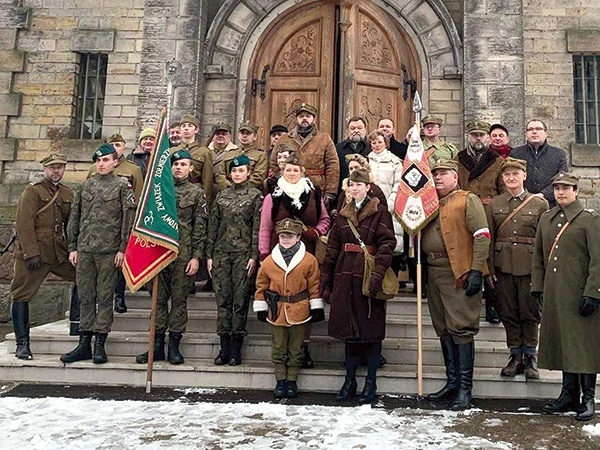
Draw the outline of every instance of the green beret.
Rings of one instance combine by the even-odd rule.
[[[456,172],[458,172],[458,164],[455,160],[447,159],[438,159],[431,168],[431,171],[440,170],[442,169],[447,170],[452,170]]]
[[[502,171],[507,168],[511,167],[523,170],[523,171],[527,171],[527,162],[524,160],[514,158],[510,157],[507,157],[503,162],[501,166],[501,171]]]
[[[198,118],[192,115],[188,114],[183,116],[180,121],[180,125],[184,123],[189,123],[193,124],[196,128],[199,128],[200,124],[200,122]]]
[[[234,167],[245,166],[249,166],[250,164],[250,160],[247,155],[243,154],[241,154],[235,158],[229,163],[228,172],[228,173],[232,173],[231,172]]]
[[[277,235],[285,233],[298,235],[302,234],[304,226],[301,221],[289,218],[279,220],[276,225],[276,233]]]
[[[103,143],[98,148],[94,153],[92,159],[93,162],[96,162],[97,158],[115,153],[116,151],[115,149],[111,144]]]
[[[552,185],[562,184],[564,185],[577,186],[579,181],[579,177],[573,174],[560,171],[552,180]]]
[[[62,154],[52,153],[47,156],[43,158],[40,162],[44,167],[54,164],[67,164],[66,156]]]
[[[185,150],[178,150],[171,155],[171,164],[172,164],[176,161],[184,159],[187,159],[192,160],[193,158],[189,151]]]

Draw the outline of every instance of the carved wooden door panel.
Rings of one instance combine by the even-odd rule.
[[[271,29],[267,31],[259,43],[250,75],[259,82],[248,82],[250,119],[260,126],[258,143],[264,148],[269,148],[268,131],[273,124],[295,125],[294,109],[299,103],[306,102],[319,108],[318,124],[320,131],[331,133],[334,116],[333,100],[336,15],[336,6],[334,2],[321,1],[310,5],[303,6],[278,21]]]

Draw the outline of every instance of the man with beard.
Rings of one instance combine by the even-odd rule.
[[[487,211],[488,206],[492,198],[502,193],[506,190],[502,177],[502,168],[503,158],[493,150],[489,148],[489,136],[490,124],[479,120],[475,120],[467,125],[468,141],[467,147],[457,155],[459,184],[461,189],[468,191],[479,197]],[[493,308],[493,291],[489,285],[485,289],[484,295],[486,302],[486,321],[496,324],[500,322],[499,316]]]
[[[169,132],[169,140],[170,146],[171,148],[176,147],[180,145],[182,140],[180,127],[180,123],[178,122],[174,122],[170,125]]]
[[[352,117],[348,122],[348,139],[341,142],[336,145],[336,149],[340,164],[340,182],[349,176],[349,172],[345,160],[346,162],[345,156],[352,154],[359,154],[363,156],[367,156],[370,150],[366,138],[366,123],[364,118],[356,116],[358,117]]]
[[[407,141],[397,141],[394,135],[395,128],[393,120],[389,118],[381,118],[378,123],[378,131],[382,132],[385,135],[388,142],[388,150],[398,157],[402,160],[405,158],[408,147]]]
[[[318,112],[316,108],[306,103],[303,103],[296,108],[296,126],[287,134],[280,138],[278,145],[285,143],[295,151],[304,162],[305,172],[314,185],[322,191],[325,204],[328,210],[335,205],[333,201],[338,195],[340,167],[335,145],[328,134],[318,131],[315,121]],[[270,160],[270,167],[274,174],[278,174],[280,170],[277,164],[277,152],[273,151]]]

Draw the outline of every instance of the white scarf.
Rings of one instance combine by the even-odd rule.
[[[378,163],[387,159],[388,157],[389,151],[390,150],[386,149],[380,153],[378,154],[373,151],[369,154],[370,159],[372,159]]]
[[[273,197],[278,197],[285,194],[292,199],[292,203],[299,211],[302,207],[302,203],[300,201],[300,197],[302,194],[310,192],[314,187],[311,181],[307,177],[302,177],[297,183],[293,184],[286,181],[282,175],[277,182],[277,186],[273,193]]]

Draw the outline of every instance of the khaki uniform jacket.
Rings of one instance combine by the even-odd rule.
[[[578,373],[600,373],[600,352],[597,347],[600,340],[600,310],[587,317],[581,317],[578,313],[578,308],[581,297],[585,296],[600,299],[600,213],[593,210],[585,210],[581,201],[577,200],[563,209],[558,206],[553,208],[542,216],[537,229],[532,268],[532,293],[543,292],[543,303],[540,333],[539,366],[546,369]],[[555,238],[569,221],[569,225],[556,244]]]
[[[212,141],[208,146],[209,150],[211,150],[211,153],[213,165],[213,177],[214,181],[213,185],[212,198],[207,199],[210,204],[219,190],[216,181],[216,175],[219,171],[220,165],[225,155],[229,150],[233,150],[238,148],[238,146],[232,142],[229,142],[225,149],[221,150],[216,149]]]
[[[506,192],[492,199],[487,210],[489,226],[492,237],[492,244],[490,250],[490,270],[493,274],[497,270],[503,273],[519,276],[529,275],[531,271],[531,266],[535,240],[535,235],[540,218],[549,208],[547,201],[524,190],[517,198]],[[504,220],[528,198],[532,198],[517,214],[512,217],[508,223],[499,229]]]
[[[465,149],[457,154],[458,167],[459,185],[461,189],[469,191],[478,196],[484,205],[488,205],[492,198],[506,191],[502,178],[501,166],[504,160],[495,152],[491,150],[486,151],[474,165],[472,160]]]
[[[278,306],[278,313],[275,319],[270,311],[267,320],[272,324],[278,326],[291,326],[307,322],[312,318],[310,309],[324,308],[324,303],[319,294],[319,287],[320,273],[317,260],[314,256],[307,252],[302,242],[300,248],[287,266],[278,245],[274,249],[271,255],[262,262],[257,276],[256,285],[257,289],[253,308],[255,312],[262,311],[268,311],[268,306],[264,296],[264,290],[276,291],[281,297]],[[306,291],[306,299],[289,303],[282,298],[296,295]]]
[[[430,166],[432,168],[435,162],[441,159],[454,159],[458,155],[459,151],[457,147],[453,144],[446,142],[438,138],[431,144],[425,140],[423,140],[423,143]]]
[[[144,178],[140,167],[131,161],[127,160],[125,156],[121,156],[117,161],[117,164],[114,171],[115,175],[125,178],[132,186],[136,201],[141,200]],[[86,178],[89,178],[96,174],[96,165],[92,164],[90,167]]]
[[[178,146],[171,148],[171,154],[172,154],[180,150],[185,150],[189,151],[193,158],[192,165],[192,170],[190,174],[190,182],[195,183],[199,183],[206,195],[207,201],[212,201],[214,176],[213,159],[211,150],[202,146],[198,140],[194,140],[191,144],[186,144],[183,142]]]
[[[340,164],[335,145],[330,136],[323,132],[319,132],[315,126],[313,133],[308,136],[304,139],[298,134],[297,127],[293,128],[287,135],[282,135],[278,143],[278,146],[284,143],[292,147],[300,157],[303,162],[307,175],[316,187],[320,189],[325,194],[336,196],[339,188],[340,168]],[[280,172],[277,162],[277,151],[273,151],[271,155],[270,164],[270,168],[275,175]]]
[[[244,147],[227,151],[224,156],[215,175],[216,183],[220,191],[229,187],[233,184],[228,177],[228,167],[230,162],[238,156],[245,154],[250,160],[251,173],[249,179],[249,185],[262,190],[264,181],[268,173],[268,165],[267,156],[265,151],[252,146],[250,147]]]
[[[26,187],[19,199],[17,210],[16,226],[17,238],[15,249],[15,257],[24,260],[38,255],[45,264],[59,264],[67,260],[68,256],[66,234],[65,232],[75,195],[71,189],[60,183],[56,185],[46,179]],[[51,206],[47,208],[40,214],[37,212],[51,201],[58,189],[58,196]]]

